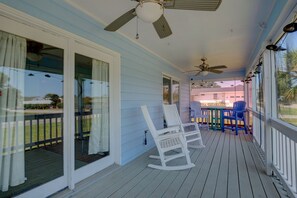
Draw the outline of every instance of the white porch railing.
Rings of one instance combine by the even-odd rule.
[[[254,135],[254,139],[265,155],[265,160],[266,166],[271,168],[274,175],[278,177],[286,190],[293,197],[297,197],[297,134],[297,127],[275,118],[270,118],[267,123],[263,122],[264,118],[257,113],[253,112],[254,118],[253,117]],[[271,141],[265,141],[267,134],[266,130],[264,130],[268,124],[271,129],[270,131],[271,135]],[[264,146],[265,142],[266,142],[271,145]],[[270,149],[272,152],[268,152],[264,149]],[[266,160],[268,159],[272,159],[272,161]],[[266,156],[270,154],[271,156]]]

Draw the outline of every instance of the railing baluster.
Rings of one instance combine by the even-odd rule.
[[[285,179],[289,180],[288,179],[288,150],[287,146],[288,146],[287,138],[288,137],[284,136],[284,175]]]
[[[50,129],[50,135],[49,133],[50,137],[50,145],[52,145],[52,118],[49,118],[50,124],[49,131]]]
[[[55,129],[56,135],[56,143],[58,143],[58,117],[56,117],[55,121],[56,119],[56,131]]]
[[[36,116],[37,120],[37,146],[39,149],[39,139],[40,141],[39,137],[40,133],[39,135],[39,118],[40,117]]]
[[[284,152],[285,148],[283,147],[285,147],[284,140],[284,136],[282,133],[281,140],[281,144],[282,152],[281,150],[282,154],[282,173],[284,176],[285,172],[285,153]]]
[[[281,135],[279,131],[278,132],[278,168],[280,172],[281,168],[281,145],[280,141]]]
[[[33,143],[32,145],[33,142],[33,128],[32,123],[32,119],[31,117],[29,121],[30,131],[30,151],[32,148]]]
[[[293,149],[292,147],[293,141],[289,139],[289,153],[288,151],[289,159],[288,157],[289,161],[289,166],[288,171],[289,169],[289,173],[288,177],[289,175],[289,180],[288,180],[291,187],[293,184],[293,179],[292,181],[293,175],[293,167],[292,169],[293,165],[292,154],[293,154],[292,149]]]
[[[276,133],[274,129],[272,129],[272,157],[273,161],[272,161],[274,166],[276,166],[276,154],[275,156],[276,152]]]
[[[287,138],[284,134],[284,171],[285,175],[284,173],[285,179],[289,180],[288,179],[288,149]]]
[[[61,141],[63,141],[63,116],[62,114],[61,121]]]
[[[46,117],[44,114],[43,119],[43,132],[44,138],[43,136],[44,146],[46,146]]]
[[[294,163],[292,175],[293,175],[293,180],[292,178],[293,182],[293,190],[296,194],[297,192],[297,155],[296,146],[296,142],[294,142],[293,145],[293,149],[294,153],[293,156],[294,160],[293,158]]]
[[[25,145],[27,141],[26,139],[27,135],[25,134],[27,133],[26,126],[26,120],[25,119],[22,121],[19,122],[23,122],[23,128],[24,126],[23,130],[24,128],[24,135],[23,133],[24,140]],[[25,149],[26,149],[26,148],[25,147]]]

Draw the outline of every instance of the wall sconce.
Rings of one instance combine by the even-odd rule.
[[[277,51],[277,47],[278,48],[276,45],[272,44],[269,45],[268,46],[267,44],[266,49],[270,50]]]
[[[293,22],[288,24],[283,28],[283,31],[286,33],[292,33],[296,31],[297,31],[297,23]]]
[[[262,66],[262,62],[260,60],[259,63],[255,66],[258,67]]]
[[[269,44],[271,45],[267,45],[266,48],[266,49],[274,51],[285,51],[286,49],[280,46],[275,45],[273,44]]]

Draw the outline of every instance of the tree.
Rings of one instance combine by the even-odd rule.
[[[286,71],[279,71],[278,78],[277,78],[279,86],[279,95],[284,97],[284,102],[289,103],[296,101],[297,97],[297,50],[287,50],[289,51],[285,54],[286,66]]]
[[[46,99],[50,99],[52,101],[51,106],[52,104],[54,108],[57,108],[58,103],[60,103],[60,97],[56,94],[49,93],[45,95],[44,98]]]

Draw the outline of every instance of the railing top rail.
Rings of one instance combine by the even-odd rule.
[[[269,120],[271,124],[272,127],[278,130],[278,131],[286,136],[292,140],[292,141],[297,142],[297,127],[293,125],[289,124],[288,123],[276,118],[270,118]]]

